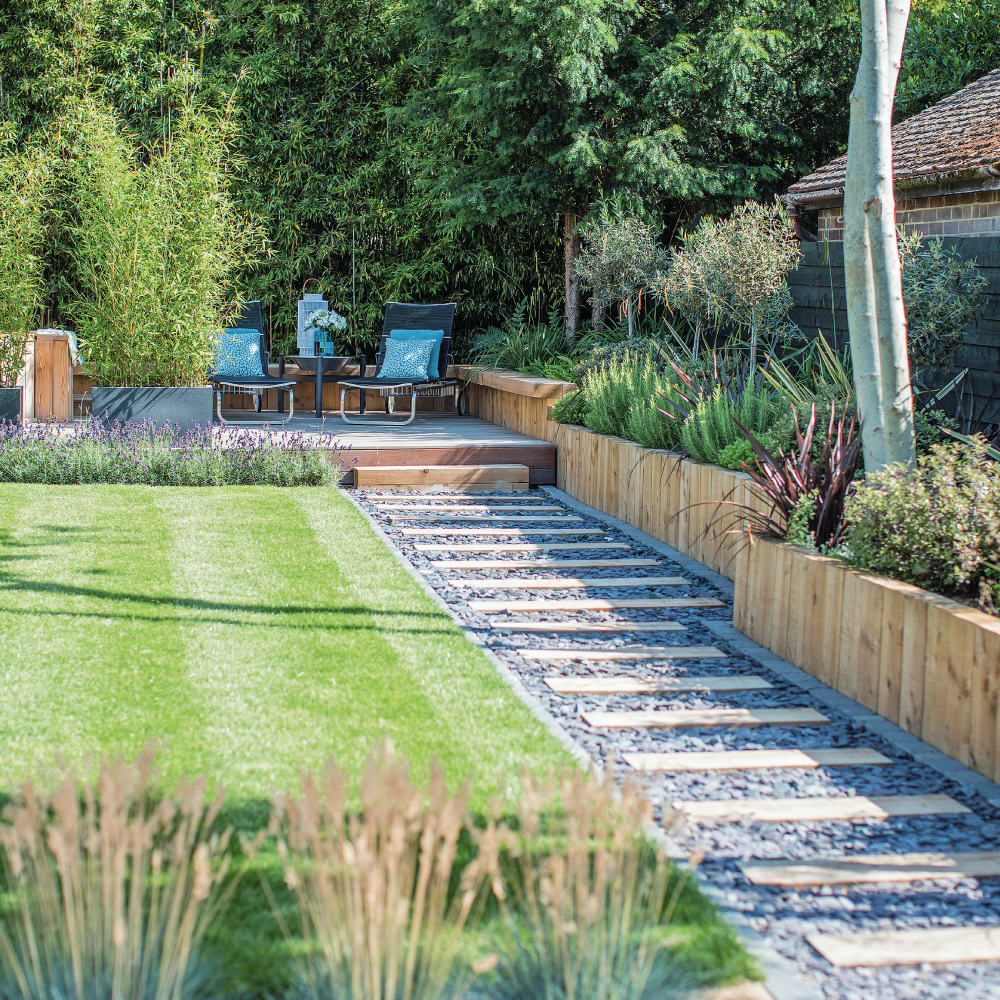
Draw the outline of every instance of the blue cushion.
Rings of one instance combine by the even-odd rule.
[[[428,368],[428,378],[440,378],[443,373],[439,372],[438,365],[440,350],[444,335],[443,330],[391,330],[389,339],[402,340],[419,340],[432,339],[434,343]]]
[[[213,369],[214,376],[230,378],[260,377],[266,374],[260,352],[260,335],[257,330],[245,328],[232,328],[224,330],[216,345]]]
[[[429,339],[401,340],[390,339],[386,344],[386,350],[382,366],[378,374],[379,378],[405,379],[416,381],[424,381],[428,379],[428,371],[431,353],[434,347],[434,341]]]

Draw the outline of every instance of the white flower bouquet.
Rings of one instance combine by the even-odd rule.
[[[329,333],[336,330],[341,331],[347,328],[347,319],[335,311],[319,309],[309,313],[306,322],[307,328],[323,331]]]

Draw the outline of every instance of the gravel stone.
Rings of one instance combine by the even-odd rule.
[[[670,814],[669,802],[683,800],[948,794],[972,810],[968,815],[902,817],[867,822],[689,825],[672,834],[685,850],[705,849],[702,874],[778,953],[791,961],[829,1000],[999,1000],[1000,963],[836,970],[806,942],[807,935],[957,926],[1000,926],[1000,879],[967,879],[798,889],[751,885],[737,866],[740,861],[786,857],[803,860],[858,853],[1000,851],[1000,815],[982,796],[939,773],[799,687],[721,642],[708,625],[732,622],[732,598],[711,583],[597,519],[587,517],[573,526],[602,530],[592,538],[533,535],[516,541],[543,544],[592,541],[626,543],[624,550],[453,553],[456,558],[477,560],[651,557],[657,567],[561,568],[445,571],[431,562],[454,557],[449,552],[417,552],[413,543],[468,543],[467,524],[441,526],[441,536],[405,536],[369,494],[357,493],[361,507],[384,530],[479,643],[491,649],[595,761],[607,761],[617,781],[636,780],[645,788],[659,817]],[[625,609],[612,611],[472,612],[469,599],[515,600],[583,596],[580,591],[454,588],[449,579],[524,579],[539,575],[609,579],[653,575],[686,577],[688,586],[587,588],[586,597],[712,597],[724,602],[721,608]],[[624,761],[622,753],[870,746],[893,760],[892,767],[791,769],[676,774],[636,773]],[[831,723],[820,727],[768,727],[593,730],[581,717],[587,711],[739,707],[744,708],[810,707],[819,710]],[[548,676],[663,678],[687,674],[706,676],[757,675],[774,685],[767,691],[649,695],[557,695],[543,681]],[[516,651],[555,646],[582,650],[615,649],[630,645],[715,646],[727,654],[725,659],[533,662]],[[506,618],[511,623],[540,620],[633,623],[669,621],[685,625],[685,632],[506,634],[489,629],[489,620]],[[422,502],[449,502],[447,493],[424,495]],[[512,538],[477,536],[484,543],[510,542]],[[472,503],[488,503],[494,494],[482,494]],[[543,493],[550,504],[565,506]]]

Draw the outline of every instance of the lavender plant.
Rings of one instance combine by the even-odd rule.
[[[247,485],[297,486],[335,485],[344,473],[348,456],[330,433],[311,438],[302,433],[227,427],[209,427],[181,433],[175,424],[157,425],[153,422],[106,426],[93,418],[71,430],[46,424],[20,425],[0,421],[0,482],[59,484],[140,484],[156,486],[202,486]]]

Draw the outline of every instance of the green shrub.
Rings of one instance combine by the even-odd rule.
[[[720,455],[727,447],[745,438],[736,421],[758,438],[775,424],[777,412],[772,393],[762,386],[755,386],[751,383],[745,386],[736,399],[723,385],[719,385],[710,397],[701,401],[683,424],[680,439],[688,454],[697,461],[717,463]]]
[[[23,367],[28,333],[36,323],[42,290],[43,260],[41,254],[44,231],[42,220],[48,197],[49,167],[37,149],[23,154],[0,157],[0,240],[0,386],[11,387],[15,385]]]
[[[999,599],[995,569],[1000,563],[1000,466],[986,456],[986,443],[977,437],[971,446],[954,443],[933,445],[929,454],[918,458],[918,469],[912,476],[898,466],[870,476],[848,501],[845,514],[848,524],[845,556],[857,566],[938,592],[976,600],[992,609]]]
[[[949,368],[962,342],[966,328],[973,322],[982,305],[982,293],[988,282],[980,272],[974,260],[964,260],[954,248],[944,248],[940,237],[925,244],[917,233],[900,239],[899,252],[902,269],[902,286],[907,322],[907,336],[910,365],[914,374],[924,367]]]
[[[958,422],[953,418],[948,417],[944,410],[938,409],[929,409],[925,408],[914,411],[914,418],[917,455],[929,454],[932,445],[949,440],[948,436],[940,429],[946,427],[958,430]]]
[[[586,395],[582,390],[568,394],[560,398],[553,406],[551,412],[552,419],[561,423],[580,425],[585,425],[589,405]]]
[[[259,230],[239,213],[227,190],[234,126],[221,116],[186,107],[173,117],[169,134],[161,142],[143,150],[135,148],[114,111],[89,99],[64,118],[60,126],[81,136],[81,151],[72,166],[76,218],[70,226],[72,256],[81,285],[81,297],[71,307],[84,365],[99,386],[187,386],[204,384],[222,325],[222,306],[236,297],[233,283],[258,254]]]

